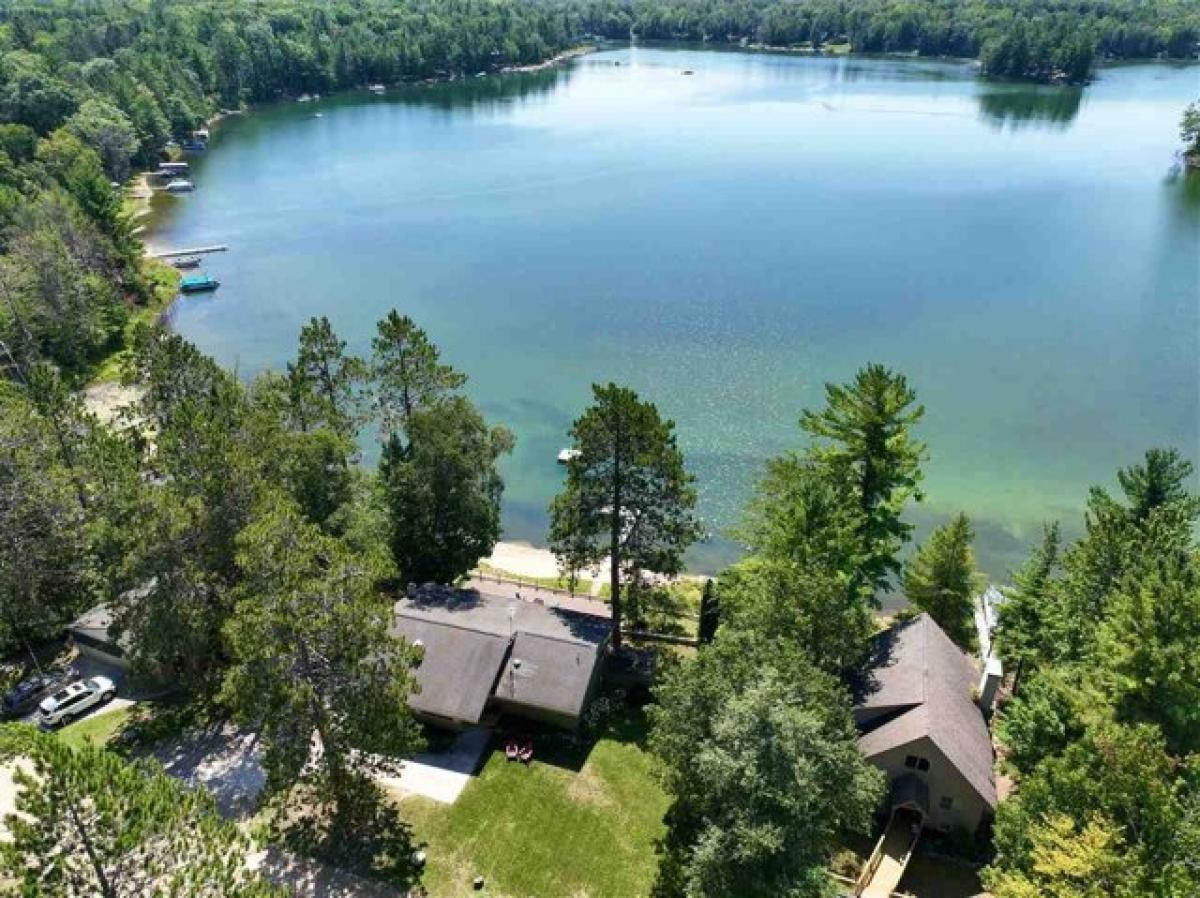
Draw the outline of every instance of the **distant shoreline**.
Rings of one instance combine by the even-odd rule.
[[[565,62],[598,51],[598,46],[588,44],[570,48],[542,62],[518,66],[507,66],[499,69],[497,74],[506,74],[536,72],[552,68]]]

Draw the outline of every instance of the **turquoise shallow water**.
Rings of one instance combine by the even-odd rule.
[[[976,519],[981,564],[996,577],[1015,565],[1043,519],[1058,518],[1077,529],[1084,493],[1152,445],[1174,445],[1196,458],[1200,441],[1200,181],[1173,166],[1179,112],[1200,93],[1200,68],[1142,65],[1105,69],[1087,90],[986,84],[964,63],[809,58],[683,49],[629,48],[594,54],[560,70],[282,104],[225,122],[195,167],[196,193],[160,202],[155,245],[230,244],[205,265],[224,284],[216,294],[181,300],[172,314],[177,330],[245,375],[284,364],[307,317],[325,313],[354,348],[365,352],[375,321],[393,306],[415,317],[470,378],[469,391],[491,419],[515,431],[519,448],[506,465],[506,536],[540,541],[547,502],[560,483],[554,455],[595,380],[628,382],[672,416],[701,489],[703,514],[716,532],[734,521],[764,458],[800,444],[799,409],[820,403],[822,382],[845,379],[866,361],[879,360],[907,372],[929,410],[920,434],[930,443],[926,502],[912,516],[922,528],[962,508]],[[732,545],[718,538],[695,552],[695,565],[710,568],[731,557]]]

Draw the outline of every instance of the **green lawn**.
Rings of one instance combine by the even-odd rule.
[[[502,749],[491,754],[477,780],[470,784],[456,803],[448,806],[412,796],[401,803],[403,817],[413,824],[416,844],[424,843],[429,858],[422,882],[431,896],[473,896],[472,879],[476,874],[486,877],[488,897],[561,896],[568,898],[635,898],[649,894],[657,866],[654,844],[663,831],[662,820],[668,801],[652,776],[652,762],[644,747],[645,722],[639,711],[613,727],[593,745],[548,744],[544,737],[537,742],[539,754],[550,754],[548,761],[536,761],[528,767],[505,759]]]
[[[65,727],[58,731],[58,737],[72,746],[78,747],[89,741],[98,746],[104,746],[113,735],[124,725],[133,710],[133,706],[125,706],[108,710]]]

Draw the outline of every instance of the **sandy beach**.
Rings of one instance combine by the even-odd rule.
[[[536,547],[526,542],[499,542],[490,556],[482,562],[492,569],[533,579],[556,579],[560,574],[556,558],[550,550]],[[597,579],[608,580],[608,565],[606,561],[602,566]]]

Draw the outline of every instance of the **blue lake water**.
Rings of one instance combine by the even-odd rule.
[[[930,444],[926,502],[911,514],[922,529],[962,509],[975,519],[981,565],[997,578],[1017,564],[1044,519],[1077,531],[1085,492],[1154,445],[1174,445],[1195,459],[1200,441],[1200,178],[1182,175],[1173,156],[1182,106],[1200,95],[1200,68],[1148,64],[1105,69],[1086,90],[987,83],[962,63],[803,57],[667,48],[626,48],[595,54],[557,70],[280,104],[220,124],[209,152],[194,161],[195,194],[159,201],[153,244],[176,247],[227,242],[230,252],[209,257],[205,269],[223,281],[217,294],[181,300],[172,317],[179,332],[245,375],[284,365],[303,321],[324,313],[355,349],[366,352],[375,322],[394,306],[426,327],[448,361],[470,375],[469,391],[491,420],[515,431],[518,449],[505,464],[507,537],[543,540],[546,504],[562,478],[553,458],[596,380],[627,382],[676,420],[681,444],[699,481],[703,514],[717,533],[735,521],[765,458],[804,443],[796,424],[801,408],[821,404],[823,382],[844,380],[869,360],[905,371],[928,409],[919,434]],[[733,555],[733,545],[718,538],[695,552],[694,565],[712,569]]]

